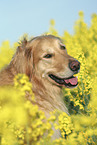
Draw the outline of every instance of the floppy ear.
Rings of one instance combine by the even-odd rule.
[[[24,59],[23,64],[21,64],[23,67],[24,68],[23,71],[29,78],[31,80],[32,75],[33,71],[33,65],[34,67],[33,60],[33,47],[34,47],[29,40],[28,42],[26,38],[24,38],[21,42],[19,48],[18,46],[17,53],[20,54],[21,52],[22,56],[23,61]]]
[[[26,74],[29,78],[31,80],[32,75],[34,67],[33,60],[33,48],[30,46],[29,48],[29,44],[28,44],[25,49],[25,58],[26,62],[25,60],[26,65],[25,63],[26,67]]]

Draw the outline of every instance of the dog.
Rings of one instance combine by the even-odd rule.
[[[42,35],[44,36],[39,36],[35,37],[29,41],[25,39],[23,40],[21,44],[17,49],[15,54],[12,59],[12,60],[9,65],[0,72],[0,86],[9,85],[13,85],[14,83],[14,77],[19,73],[25,74],[29,77],[29,81],[33,84],[33,91],[35,95],[36,101],[40,109],[44,111],[46,116],[48,117],[49,116],[49,112],[55,110],[53,109],[58,109],[63,111],[69,114],[67,109],[64,103],[62,93],[62,89],[63,87],[72,88],[77,86],[78,84],[77,78],[73,76],[75,74],[79,72],[80,68],[80,62],[75,59],[71,56],[67,54],[66,46],[63,44],[61,39],[52,35]]]
[[[78,81],[76,77],[72,76],[80,71],[80,62],[68,54],[65,46],[60,38],[52,35],[41,35],[43,36],[38,36],[28,41],[25,38],[18,47],[9,65],[0,72],[0,86],[10,85],[14,85],[14,78],[18,73],[25,74],[29,77],[29,81],[32,83],[33,87],[32,89],[35,96],[36,103],[39,107],[45,114],[47,118],[50,116],[50,112],[56,109],[66,112],[69,115],[68,109],[66,107],[63,96],[62,91],[62,87],[72,88],[76,87],[78,85]],[[55,138],[59,138],[60,134],[59,131],[56,131],[53,136],[52,138],[55,139]],[[53,130],[55,131],[54,127]]]
[[[38,36],[28,41],[25,38],[22,42],[18,47],[9,65],[0,72],[0,86],[9,85],[13,85],[14,83],[14,77],[19,73],[25,74],[29,77],[29,81],[33,84],[33,92],[35,95],[36,102],[40,109],[45,113],[46,117],[49,117],[51,111],[55,109],[61,110],[69,114],[68,110],[65,105],[63,100],[62,89],[63,87],[72,88],[77,86],[78,82],[77,78],[73,76],[75,74],[79,72],[80,68],[80,62],[71,56],[67,53],[66,47],[62,42],[62,40],[58,37],[51,35],[41,35],[43,36]]]

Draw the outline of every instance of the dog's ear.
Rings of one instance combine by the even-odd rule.
[[[22,54],[22,58],[24,61],[24,65],[23,63],[24,69],[24,73],[29,77],[30,81],[32,76],[34,66],[33,61],[33,49],[34,45],[32,45],[32,44],[29,40],[28,42],[26,38],[24,38],[21,42],[19,48],[18,46],[17,53],[21,54],[20,53]]]
[[[28,43],[27,39],[25,37],[22,41],[18,42],[19,45],[17,49],[17,53],[18,51],[19,53],[25,50],[26,46]]]
[[[28,59],[26,60],[30,60],[33,56],[33,54],[32,47],[26,47],[25,52],[25,57]]]
[[[29,43],[29,41],[27,45],[26,43],[25,51],[24,56],[25,54],[25,58],[26,62],[25,60],[26,65],[25,63],[26,67],[26,74],[29,78],[31,81],[32,74],[34,70],[33,57],[33,46],[30,46]]]

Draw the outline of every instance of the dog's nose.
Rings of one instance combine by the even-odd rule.
[[[76,60],[72,61],[69,63],[70,70],[71,69],[73,71],[78,71],[80,68],[80,62]]]

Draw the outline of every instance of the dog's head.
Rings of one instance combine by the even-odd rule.
[[[78,82],[76,77],[72,76],[80,71],[80,63],[75,59],[69,55],[68,54],[66,48],[66,47],[62,42],[60,38],[50,35],[45,35],[47,36],[42,36],[36,37],[33,39],[27,42],[25,53],[26,56],[29,61],[26,61],[29,63],[30,61],[30,66],[29,64],[25,64],[27,65],[27,69],[26,71],[28,76],[29,74],[31,78],[31,73],[34,73],[39,77],[47,81],[52,84],[59,86],[62,86],[69,87],[69,88],[77,86]],[[30,68],[28,67],[29,65],[30,67]]]

